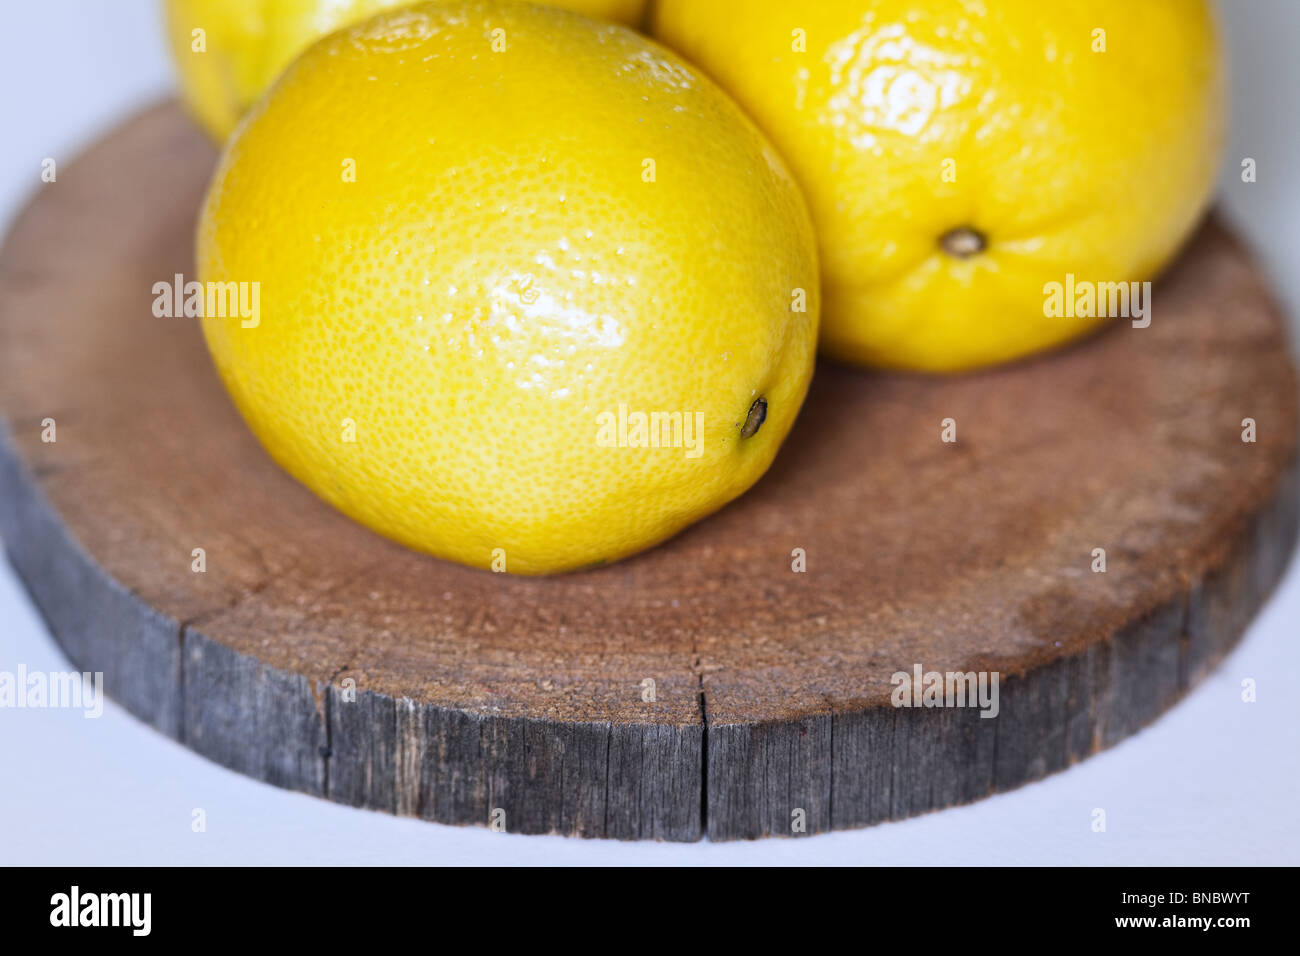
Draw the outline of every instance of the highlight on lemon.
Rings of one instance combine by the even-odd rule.
[[[630,30],[548,7],[480,2],[436,3],[390,12],[328,36],[299,56],[244,121],[224,151],[202,211],[197,242],[198,283],[259,282],[258,322],[205,314],[202,325],[212,358],[234,402],[273,458],[319,496],[370,528],[417,549],[473,566],[526,574],[557,572],[618,560],[663,540],[743,493],[765,472],[794,421],[813,374],[820,302],[815,236],[804,201],[778,153],[732,100],[680,58]]]
[[[981,4],[928,0],[824,0],[795,6],[783,0],[658,0],[653,13],[653,33],[701,67],[741,102],[782,151],[808,198],[820,242],[824,303],[822,351],[843,362],[912,370],[958,371],[1019,358],[1075,339],[1128,311],[1086,303],[1052,311],[1050,290],[1073,279],[1120,293],[1155,277],[1185,241],[1208,204],[1224,132],[1223,72],[1212,12],[1205,0],[1006,0]]]

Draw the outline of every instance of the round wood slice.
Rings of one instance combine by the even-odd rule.
[[[972,800],[1057,771],[1139,729],[1171,705],[1227,652],[1284,568],[1296,536],[1297,385],[1282,317],[1245,252],[1216,223],[1207,224],[1155,291],[1149,329],[1122,322],[1072,349],[991,373],[941,380],[820,367],[804,412],[769,474],[739,501],[650,553],[609,567],[551,579],[525,579],[463,568],[402,549],[332,510],[274,466],[235,412],[211,368],[195,319],[153,317],[154,283],[193,273],[191,235],[215,151],[170,104],[137,116],[43,186],[0,252],[0,528],[12,560],[75,666],[103,673],[108,692],[140,718],[222,764],[263,780],[351,804],[452,823],[503,823],[506,830],[624,838],[721,839],[856,827]],[[999,709],[891,707],[892,674],[925,671],[998,673]],[[944,419],[956,421],[957,441],[943,441]],[[1243,442],[1243,419],[1253,419],[1257,441]]]

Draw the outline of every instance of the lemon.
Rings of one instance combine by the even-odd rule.
[[[806,395],[815,357],[818,309],[816,240],[803,198],[776,152],[732,100],[678,57],[630,30],[549,8],[515,3],[436,3],[396,11],[328,36],[295,61],[228,142],[202,211],[196,251],[201,280],[219,291],[245,289],[246,318],[207,310],[202,325],[213,360],[237,407],[275,460],[321,497],[374,530],[429,553],[471,565],[527,574],[556,572],[616,560],[662,540],[741,494],[767,469]]]
[[[1017,358],[1070,340],[1107,321],[1083,300],[1077,310],[1048,301],[1066,283],[1129,283],[1150,279],[1175,253],[1206,207],[1224,130],[1223,81],[1212,14],[1201,0],[825,0],[797,6],[780,0],[662,0],[655,9],[653,32],[709,72],[748,109],[784,154],[809,201],[821,248],[824,304],[822,347],[826,355],[852,363],[927,371],[961,370]],[[1108,311],[1122,311],[1122,296],[1109,290]]]
[[[358,22],[386,9],[410,4],[411,0],[164,0],[168,40],[180,74],[183,97],[189,109],[215,139],[224,141],[246,110],[296,55],[326,33]],[[555,6],[629,25],[640,24],[646,0],[539,0]]]

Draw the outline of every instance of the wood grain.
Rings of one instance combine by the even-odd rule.
[[[1136,731],[1170,706],[1227,652],[1286,565],[1296,536],[1296,382],[1283,321],[1247,255],[1216,223],[1205,226],[1155,293],[1151,328],[1120,325],[1061,353],[991,373],[940,380],[821,367],[801,419],[771,471],[745,498],[651,553],[610,567],[554,579],[521,579],[463,568],[405,551],[335,513],[274,466],[236,416],[211,369],[194,319],[154,318],[152,284],[191,274],[193,218],[215,155],[173,105],[135,117],[42,188],[0,251],[0,530],[11,558],[68,655],[78,668],[103,671],[108,692],[145,721],[218,762],[258,778],[346,803],[447,822],[485,825],[502,809],[506,831],[681,840],[787,834],[800,810],[809,832],[873,824],[975,799],[1049,774]],[[1000,672],[1000,713],[890,707],[891,675],[919,663],[927,670]],[[1091,572],[1093,548],[1106,548],[1107,572]],[[1241,441],[1243,418],[1256,420],[1258,441]],[[57,442],[41,441],[43,419],[57,421]],[[206,572],[191,571],[193,548],[206,550]],[[807,572],[792,572],[793,549],[807,552]],[[957,442],[940,440],[945,418],[956,420]]]

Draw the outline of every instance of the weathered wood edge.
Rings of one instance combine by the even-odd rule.
[[[1300,531],[1300,469],[1294,461],[1280,481],[1269,504],[1243,524],[1224,561],[1174,600],[1086,650],[1001,682],[998,718],[982,719],[974,708],[832,710],[790,723],[707,725],[707,835],[710,840],[750,839],[855,828],[963,804],[1046,777],[1134,734],[1174,705],[1229,653],[1287,569]]]
[[[0,422],[0,533],[12,563],[55,638],[77,669],[103,673],[106,693],[142,721],[222,765],[268,783],[349,804],[452,824],[500,825],[507,832],[686,841],[701,839],[703,726],[621,725],[610,723],[553,723],[538,719],[470,714],[313,680],[267,666],[205,637],[199,625],[174,620],[153,609],[101,568],[61,522],[23,462],[4,422]]]
[[[0,422],[0,531],[14,565],[59,643],[77,668],[103,672],[106,692],[141,720],[224,766],[272,784],[349,804],[446,823],[492,825],[495,813],[507,832],[689,841],[789,835],[796,810],[806,833],[865,826],[968,802],[1042,778],[1138,731],[1174,704],[1227,654],[1286,569],[1300,526],[1300,472],[1293,464],[1267,507],[1246,523],[1224,562],[1170,603],[1090,649],[1001,684],[999,718],[983,721],[973,709],[831,711],[789,723],[672,726],[571,723],[467,714],[278,671],[208,639],[197,626],[168,619],[125,589],[99,566],[58,520]]]

